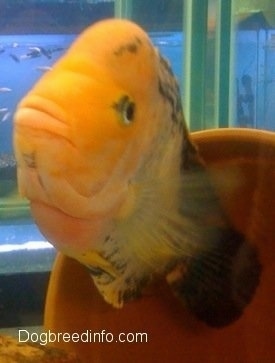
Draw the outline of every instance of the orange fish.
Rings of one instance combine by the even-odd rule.
[[[117,307],[141,294],[144,286],[157,276],[165,276],[177,296],[189,305],[194,314],[213,326],[224,326],[239,317],[243,309],[252,298],[259,279],[260,267],[256,252],[228,223],[221,209],[218,198],[196,149],[190,140],[182,111],[178,84],[168,63],[153,46],[148,36],[138,25],[126,20],[111,19],[96,23],[81,34],[61,59],[38,82],[19,104],[15,116],[14,142],[18,168],[18,182],[21,195],[29,199],[34,218],[43,233],[56,248],[87,266],[98,289],[106,301]],[[243,268],[257,272],[248,276],[252,281],[239,281]],[[240,284],[247,292],[240,296],[235,290]],[[238,281],[233,281],[232,275],[238,276]]]

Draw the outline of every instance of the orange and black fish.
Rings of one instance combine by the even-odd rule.
[[[19,104],[15,116],[14,143],[18,167],[19,192],[30,200],[33,216],[42,232],[56,248],[87,266],[98,289],[106,301],[119,308],[127,301],[141,295],[144,287],[157,276],[165,276],[177,296],[185,302],[193,313],[212,326],[223,326],[237,319],[253,296],[258,282],[261,269],[256,250],[236,231],[232,229],[223,212],[207,171],[188,133],[181,106],[179,87],[169,64],[154,47],[146,33],[137,25],[127,20],[112,19],[96,23],[81,34],[50,72],[46,72]]]

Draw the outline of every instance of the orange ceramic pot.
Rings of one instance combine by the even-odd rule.
[[[194,133],[192,137],[213,174],[214,182],[217,170],[237,170],[240,181],[231,190],[227,184],[216,180],[218,190],[224,207],[236,228],[243,232],[258,246],[263,270],[260,284],[252,301],[240,319],[228,327],[221,329],[210,328],[195,319],[172,295],[168,287],[163,283],[157,283],[143,298],[127,304],[123,309],[117,310],[106,304],[96,291],[87,271],[78,263],[62,255],[58,255],[52,273],[48,290],[45,312],[45,328],[55,332],[82,333],[87,331],[100,333],[97,340],[105,341],[96,343],[78,342],[65,342],[55,343],[60,347],[74,351],[87,363],[161,362],[212,363],[275,363],[275,133],[244,129],[219,129]],[[120,333],[133,333],[128,336],[132,339],[136,338],[139,342],[117,342]],[[148,334],[145,342],[146,335],[132,335],[140,332]],[[113,336],[114,341],[108,343],[105,339],[111,340]]]

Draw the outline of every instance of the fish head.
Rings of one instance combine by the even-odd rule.
[[[91,26],[79,36],[66,53],[53,67],[49,72],[45,73],[18,105],[14,121],[14,146],[18,168],[18,183],[20,193],[31,201],[32,210],[40,225],[49,223],[56,224],[59,214],[66,215],[70,220],[70,224],[76,221],[86,224],[93,218],[94,229],[109,215],[119,209],[125,197],[131,179],[138,169],[158,132],[164,111],[168,111],[167,106],[160,96],[159,89],[159,56],[145,32],[134,23],[124,20],[113,19],[103,21]]]

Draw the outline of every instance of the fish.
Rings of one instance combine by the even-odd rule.
[[[51,52],[48,50],[40,46],[31,46],[33,47],[29,47],[29,51],[26,55],[27,57],[32,58],[41,57],[39,56],[44,55],[46,58],[51,59]]]
[[[61,252],[85,265],[103,299],[115,308],[122,308],[124,304],[141,297],[154,280],[163,279],[171,288],[172,292],[193,315],[211,327],[219,328],[230,324],[240,318],[255,294],[261,275],[261,264],[257,248],[232,226],[223,208],[207,167],[193,142],[184,117],[179,86],[170,64],[153,45],[148,35],[139,25],[129,20],[107,19],[93,24],[81,33],[66,52],[53,66],[51,72],[46,72],[18,104],[14,118],[14,148],[17,165],[18,184],[21,196],[29,199],[33,218],[46,238]]]
[[[50,66],[37,66],[35,69],[42,72],[46,72],[51,70],[53,68]]]
[[[12,53],[9,54],[9,55],[16,63],[20,63],[20,57],[19,57],[16,55]]]
[[[43,54],[46,58],[50,59],[52,58],[51,53],[51,51],[42,47],[40,47],[41,54]]]
[[[29,46],[28,48],[30,52],[41,53],[41,48],[37,46]]]
[[[34,46],[32,46],[28,48],[28,52],[25,54],[21,54],[20,56],[14,55],[16,54],[10,53],[9,55],[15,62],[20,63],[21,60],[26,60],[41,57],[41,55],[43,55],[47,57],[49,60],[51,57],[51,55],[42,47]]]
[[[10,118],[11,114],[11,113],[12,112],[8,111],[4,113],[2,117],[0,122],[5,122]]]
[[[12,92],[11,91],[13,90],[11,88],[7,87],[0,87],[0,93]]]
[[[67,48],[63,47],[58,46],[58,47],[53,48],[47,51],[50,52],[51,54],[55,52],[60,52],[65,50]]]
[[[28,59],[40,57],[42,53],[40,47],[29,47],[28,49],[29,51],[25,54],[20,56],[21,59]]]

